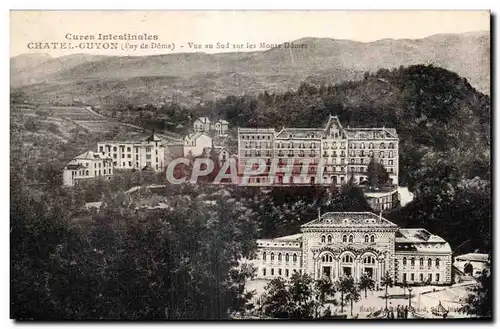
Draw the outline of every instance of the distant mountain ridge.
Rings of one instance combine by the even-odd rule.
[[[208,54],[204,53],[180,53],[145,56],[118,56],[70,55],[57,58],[33,58],[29,66],[29,55],[22,55],[11,58],[11,87],[21,87],[29,96],[43,99],[56,97],[54,91],[58,90],[58,96],[63,100],[66,94],[83,99],[89,103],[114,103],[122,101],[124,97],[136,102],[156,101],[175,98],[187,102],[197,99],[202,101],[224,96],[267,91],[276,92],[297,88],[302,81],[318,84],[331,84],[362,78],[365,71],[373,72],[382,68],[389,69],[417,64],[431,64],[453,71],[466,78],[479,91],[489,94],[490,86],[490,34],[486,30],[459,34],[439,34],[421,39],[386,39],[365,43],[356,41],[321,38],[303,38],[291,42],[295,44],[306,44],[307,48],[280,49],[276,48],[264,51]],[[23,65],[18,64],[24,57]]]

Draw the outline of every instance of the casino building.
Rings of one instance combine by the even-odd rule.
[[[452,280],[452,252],[449,244],[440,237],[432,234],[424,229],[403,229],[379,215],[369,212],[329,212],[301,226],[301,233],[273,239],[261,239],[257,241],[258,247],[257,258],[252,261],[257,269],[257,278],[271,279],[277,277],[289,278],[295,272],[308,273],[316,279],[328,277],[335,281],[341,277],[352,276],[356,281],[365,273],[373,278],[378,286],[387,271],[397,283],[406,282],[411,285],[422,283],[437,285],[449,285]]]

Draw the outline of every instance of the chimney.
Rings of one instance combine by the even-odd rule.
[[[380,223],[382,220],[382,211],[380,211],[379,218]]]
[[[318,220],[322,219],[321,218],[321,210],[319,206],[318,211]]]

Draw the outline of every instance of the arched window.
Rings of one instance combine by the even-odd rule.
[[[342,239],[345,244],[347,241],[347,235],[343,235],[343,238]]]
[[[393,151],[389,151],[389,157],[391,157],[392,159],[393,155]]]
[[[380,148],[383,149],[385,148],[385,144],[383,143],[384,142],[380,143]]]
[[[363,260],[363,263],[366,264],[375,264],[375,259],[374,257],[369,255],[370,256],[366,256]]]
[[[353,235],[350,235],[349,238],[349,243],[353,243]]]
[[[414,266],[415,264],[415,259],[413,256],[411,259],[411,266]]]
[[[332,241],[332,236],[330,235],[328,235],[327,239],[328,243],[331,243]]]
[[[380,151],[379,157],[382,158],[384,157],[384,152],[382,151]]]
[[[440,262],[439,258],[436,258],[435,265],[437,267],[439,267],[440,263]]]
[[[369,144],[369,149],[373,149],[374,148],[374,144],[372,143]]]
[[[364,149],[365,147],[363,141],[361,144],[361,148]]]
[[[349,255],[344,255],[342,258],[342,262],[345,263],[353,263],[353,257]]]
[[[424,258],[420,258],[420,266],[423,267],[424,265]]]
[[[325,235],[322,235],[321,238],[321,243],[325,243]]]
[[[271,253],[271,261],[274,261],[274,253]]]
[[[293,257],[293,261],[294,263],[297,262],[297,256],[294,252]]]
[[[263,268],[263,276],[266,276],[266,268]]]
[[[374,243],[375,241],[375,236],[373,235],[371,235],[370,240],[371,243]]]
[[[394,149],[394,144],[392,143],[390,143],[389,146],[390,149]]]
[[[428,267],[432,267],[432,260],[430,257],[428,260]]]
[[[263,261],[266,261],[267,256],[266,252],[263,252],[262,257],[263,257]]]
[[[406,266],[407,264],[407,259],[405,256],[403,259],[403,266]]]
[[[285,255],[285,261],[288,262],[289,262],[289,255],[287,252]]]
[[[369,236],[367,235],[365,235],[364,240],[365,243],[368,243],[369,241]]]
[[[281,263],[282,259],[282,254],[280,253],[278,253],[278,261],[280,261]]]

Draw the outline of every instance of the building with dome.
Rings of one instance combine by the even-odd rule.
[[[278,277],[288,278],[295,272],[310,274],[315,279],[328,277],[335,281],[342,277],[351,276],[357,281],[364,274],[370,275],[379,286],[383,276],[388,272],[395,282],[406,282],[411,285],[422,284],[447,285],[452,283],[452,250],[446,241],[424,229],[403,229],[379,215],[369,212],[329,212],[322,215],[318,214],[318,218],[301,226],[301,233],[273,239],[261,239],[257,241],[258,248],[257,257],[253,262],[257,270],[257,278],[271,279]]]

